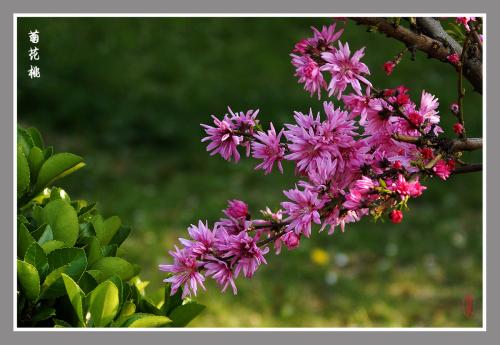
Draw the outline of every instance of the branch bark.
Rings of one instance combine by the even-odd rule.
[[[482,164],[480,163],[476,164],[470,164],[458,167],[453,170],[452,174],[462,174],[466,173],[482,171]]]
[[[468,151],[472,151],[482,149],[483,143],[482,138],[468,138],[466,139],[455,139],[451,140],[451,145],[450,152]],[[420,142],[420,137],[417,137],[399,134],[394,134],[393,136],[394,140],[403,142],[416,144]]]
[[[461,55],[462,49],[458,43],[446,34],[439,22],[431,18],[425,18],[423,28],[426,33],[432,37],[414,32],[407,28],[401,25],[395,25],[380,17],[353,17],[352,20],[360,24],[371,27],[375,27],[379,31],[404,43],[408,47],[417,49],[425,53],[430,57],[451,64],[446,57],[451,54],[451,50]],[[472,59],[467,59],[464,70],[464,75],[471,83],[476,91],[482,94],[482,63],[473,63]],[[419,23],[422,23],[422,18],[419,18]]]

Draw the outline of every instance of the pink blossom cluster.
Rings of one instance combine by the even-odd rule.
[[[248,278],[252,277],[259,266],[266,263],[265,257],[271,245],[278,254],[284,246],[291,250],[298,247],[302,238],[310,238],[314,226],[331,234],[339,227],[343,233],[346,224],[357,222],[369,215],[377,220],[386,216],[394,223],[401,223],[409,199],[421,196],[426,187],[420,183],[421,178],[436,176],[446,181],[454,169],[454,157],[432,145],[443,131],[439,125],[438,98],[423,90],[417,103],[411,99],[408,88],[403,86],[382,90],[375,89],[366,76],[370,74],[368,67],[361,61],[365,48],[357,50],[351,57],[348,43],[335,45],[342,33],[334,24],[321,30],[313,29],[313,36],[297,43],[291,56],[299,82],[304,84],[307,91],[320,97],[322,88],[337,99],[342,106],[325,101],[321,112],[294,112],[294,121],[277,131],[272,123],[267,131],[262,128],[257,117],[259,111],[235,112],[231,110],[220,118],[213,116],[213,125],[202,125],[207,136],[201,140],[208,143],[207,150],[229,161],[240,159],[239,149],[261,162],[255,167],[269,174],[275,167],[283,173],[283,162],[287,161],[294,166],[298,180],[294,188],[283,191],[286,201],[281,202],[281,208],[274,213],[268,208],[262,211],[262,217],[252,218],[245,203],[237,200],[230,201],[223,217],[211,227],[201,221],[188,229],[190,239],[179,239],[183,247],[170,252],[174,260],[173,264],[161,265],[160,269],[172,275],[164,281],[172,283],[172,294],[182,287],[184,296],[196,294],[198,285],[203,288],[206,277],[214,279],[224,292],[229,285],[236,294],[235,279],[241,274]],[[329,84],[325,79],[324,73],[330,76]],[[346,93],[348,85],[353,90]],[[414,140],[398,140],[410,137]]]

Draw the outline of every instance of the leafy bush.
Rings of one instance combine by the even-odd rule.
[[[164,300],[156,305],[145,293],[146,282],[141,281],[138,275],[140,268],[117,255],[117,250],[130,233],[131,228],[122,224],[120,218],[113,216],[105,219],[98,211],[96,204],[81,200],[72,200],[62,188],[50,187],[53,182],[85,166],[82,157],[69,153],[53,153],[53,147],[45,147],[40,133],[34,128],[25,129],[18,126],[17,139],[17,292],[17,320],[20,327],[184,327],[205,308],[190,299],[181,299],[181,290],[170,297],[170,285],[165,286]]]

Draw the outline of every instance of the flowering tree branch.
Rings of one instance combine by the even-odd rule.
[[[374,28],[390,37],[394,38],[404,43],[408,46],[426,53],[428,56],[444,62],[451,63],[448,58],[452,52],[462,56],[462,47],[451,37],[447,34],[438,21],[432,18],[417,18],[417,27],[422,29],[423,33],[415,32],[401,25],[396,25],[381,17],[353,17],[352,20],[360,24]],[[464,66],[464,76],[470,81],[473,86],[475,91],[482,93],[482,63],[473,59],[466,59]]]
[[[423,90],[418,101],[412,100],[405,85],[384,89],[377,88],[369,81],[370,69],[361,60],[365,53],[363,47],[352,54],[348,43],[339,41],[344,29],[337,30],[335,23],[320,30],[313,28],[313,36],[302,40],[295,45],[291,56],[298,80],[310,94],[321,98],[324,91],[337,101],[324,101],[322,113],[294,111],[293,120],[277,131],[271,122],[266,131],[257,117],[259,110],[233,112],[231,108],[220,118],[213,116],[213,125],[201,124],[207,136],[202,139],[211,155],[220,154],[225,160],[239,162],[241,150],[261,162],[254,169],[262,169],[266,175],[276,168],[283,174],[282,160],[294,163],[297,180],[295,187],[282,192],[287,198],[277,211],[261,210],[262,217],[252,217],[245,202],[238,200],[229,201],[223,217],[211,227],[201,221],[188,227],[189,239],[179,238],[182,247],[169,252],[174,259],[173,264],[160,265],[160,269],[171,274],[165,281],[172,283],[172,294],[182,287],[185,294],[196,294],[198,284],[204,289],[203,281],[208,277],[213,278],[224,292],[230,285],[236,294],[235,280],[240,273],[250,279],[261,264],[267,264],[265,256],[273,246],[277,255],[283,246],[291,250],[298,247],[301,239],[311,237],[313,224],[319,225],[321,231],[328,227],[331,235],[337,227],[343,232],[346,224],[358,222],[367,215],[376,220],[386,216],[395,224],[401,223],[409,199],[420,197],[426,189],[419,180],[436,177],[446,181],[451,175],[482,170],[481,164],[467,164],[461,160],[462,152],[482,149],[482,138],[466,138],[463,122],[462,102],[452,104],[451,111],[460,120],[452,127],[457,137],[440,136],[445,130],[440,126],[439,101],[437,97]],[[406,52],[420,49],[441,60],[450,62],[450,47],[423,34],[419,34],[381,18],[354,18],[357,22],[376,27],[381,31],[406,43],[407,47],[383,67],[389,75]],[[462,60],[453,57],[461,76],[469,74],[464,54]],[[470,17],[460,21],[470,31]],[[464,51],[474,34],[469,32]]]

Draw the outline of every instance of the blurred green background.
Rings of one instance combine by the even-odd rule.
[[[72,197],[98,201],[102,212],[108,216],[116,214],[133,227],[132,236],[124,244],[121,254],[143,266],[141,278],[151,281],[148,289],[152,294],[160,290],[164,276],[156,266],[170,260],[167,254],[179,236],[186,236],[186,227],[200,219],[212,222],[220,217],[228,199],[238,198],[247,201],[255,214],[266,206],[276,208],[283,198],[282,191],[294,185],[293,167],[288,164],[284,176],[273,172],[269,177],[253,169],[257,162],[247,159],[237,165],[225,162],[220,156],[210,158],[200,140],[204,133],[198,124],[210,122],[210,114],[222,115],[230,104],[233,110],[260,109],[260,119],[265,124],[271,121],[278,127],[292,119],[292,110],[320,110],[321,102],[305,93],[294,77],[289,54],[295,42],[310,35],[309,27],[331,23],[326,18],[23,18],[18,20],[18,121],[24,125],[38,127],[55,150],[73,152],[85,157],[87,168],[63,181],[63,185]],[[278,256],[270,252],[267,262],[251,280],[238,279],[239,295],[221,294],[211,281],[197,299],[208,307],[190,326],[209,327],[251,327],[436,326],[482,326],[482,179],[479,173],[451,177],[449,181],[431,180],[426,182],[428,189],[421,198],[412,201],[403,223],[396,225],[367,219],[331,236],[317,232],[298,249]],[[448,109],[456,96],[456,74],[452,68],[418,53],[414,62],[407,55],[390,78],[383,73],[382,64],[404,48],[401,43],[349,23],[342,38],[353,50],[366,46],[365,62],[372,69],[371,81],[380,88],[406,84],[417,101],[423,88],[440,98],[443,128],[449,133],[454,120]],[[465,102],[466,124],[470,136],[482,136],[482,96],[468,91]],[[40,79],[29,79],[28,31],[40,30]],[[464,316],[463,299],[468,293],[474,297],[473,317]],[[481,152],[465,156],[465,160],[481,161]]]

